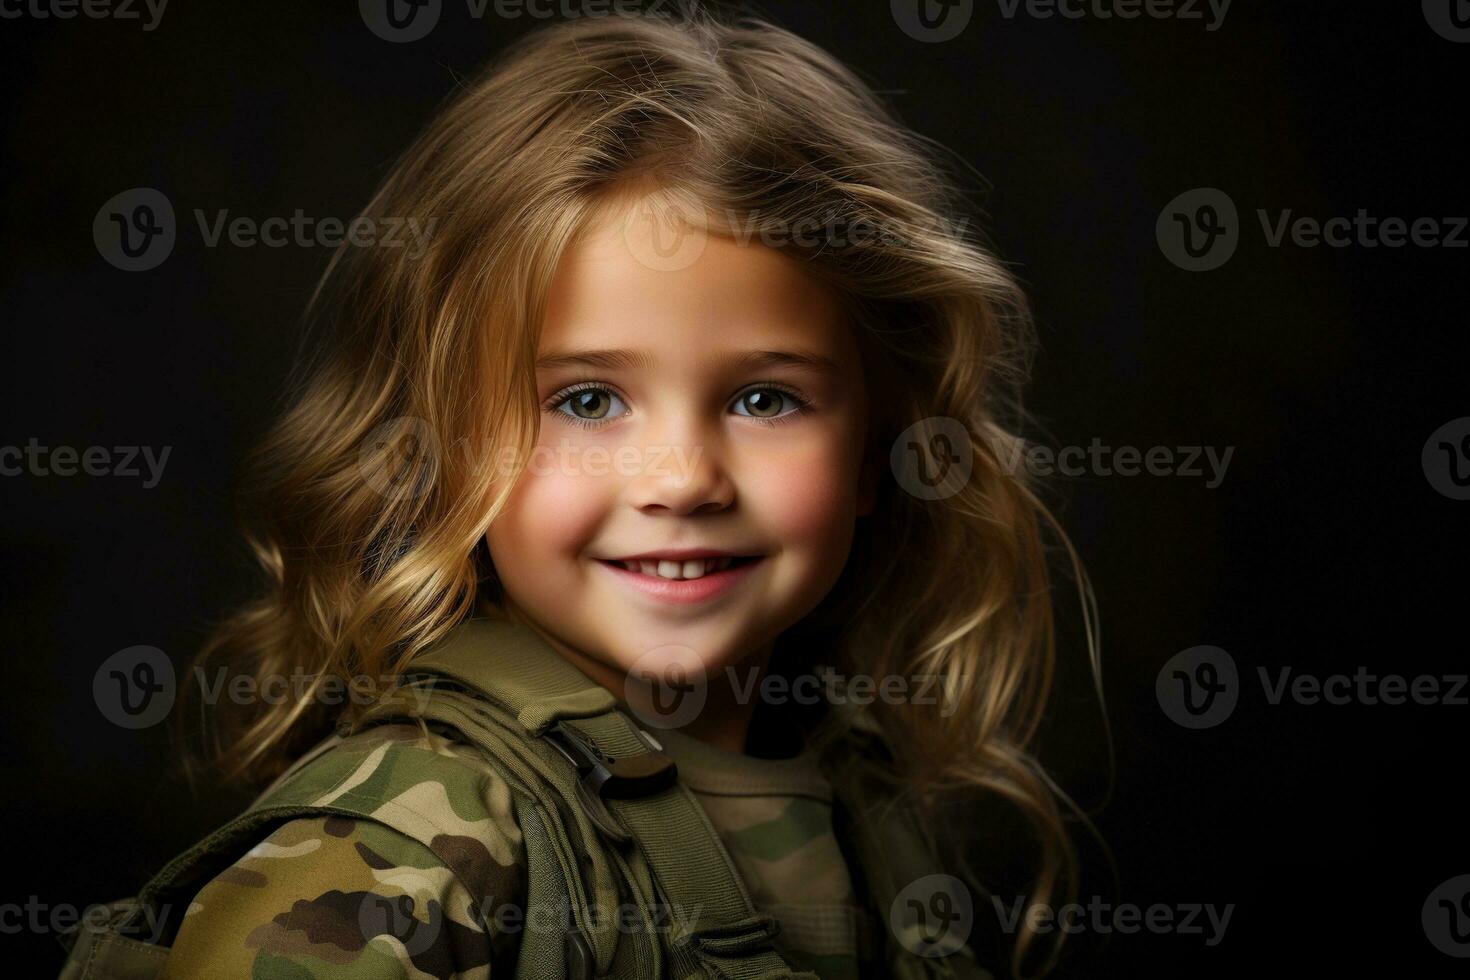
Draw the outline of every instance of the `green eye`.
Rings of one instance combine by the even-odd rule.
[[[584,426],[596,426],[629,414],[629,408],[620,396],[603,384],[585,383],[558,393],[545,404],[545,410],[576,424]],[[731,409],[736,414],[763,423],[775,423],[787,421],[805,412],[811,406],[798,393],[783,386],[766,383],[748,389],[737,398]]]
[[[782,387],[764,386],[750,389],[737,398],[734,407],[737,414],[763,421],[776,421],[805,410],[807,403],[793,392]]]
[[[738,400],[737,405],[747,409],[749,414],[755,417],[770,418],[779,415],[781,406],[785,399],[784,395],[771,389],[758,389],[744,395]]]
[[[619,397],[606,388],[598,386],[589,386],[564,393],[555,403],[553,407],[555,411],[568,417],[577,422],[599,422],[625,414],[628,410]]]

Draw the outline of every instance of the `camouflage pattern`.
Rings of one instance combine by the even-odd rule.
[[[775,947],[795,968],[814,972],[825,980],[854,980],[875,974],[860,967],[875,956],[870,941],[880,934],[884,924],[858,905],[847,864],[833,830],[832,790],[812,756],[775,760],[740,755],[696,740],[677,731],[664,730],[656,735],[679,766],[681,778],[699,800],[735,863],[757,908],[775,917],[782,925]]]
[[[200,890],[187,909],[163,975],[168,978],[241,977],[322,980],[399,977],[463,980],[514,975],[518,936],[497,929],[496,910],[524,902],[525,858],[509,785],[473,751],[413,725],[383,725],[339,741],[290,780],[268,792],[257,805],[333,807],[342,815],[301,817],[284,822]]]
[[[512,786],[474,748],[448,740],[416,724],[385,724],[339,739],[257,800],[256,809],[277,809],[286,817],[213,879],[190,901],[163,973],[163,978],[240,977],[304,980],[404,977],[450,980],[541,975],[521,927],[501,928],[504,909],[526,909],[528,876]],[[859,906],[848,867],[833,830],[833,791],[813,756],[774,760],[742,756],[667,729],[657,734],[731,855],[756,907],[779,920],[778,952],[794,967],[828,980],[864,980],[887,975],[880,962],[886,915]],[[335,815],[290,814],[305,808],[328,808]]]

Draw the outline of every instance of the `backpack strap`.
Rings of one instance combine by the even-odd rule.
[[[61,937],[69,955],[61,974],[62,980],[150,980],[163,970],[190,899],[211,879],[276,828],[294,819],[333,816],[378,823],[412,837],[438,855],[467,885],[477,880],[454,849],[436,849],[433,835],[423,833],[422,818],[383,815],[381,791],[327,793],[350,782],[350,777],[371,767],[388,772],[406,761],[422,781],[436,781],[465,793],[478,777],[463,761],[405,743],[402,733],[388,738],[367,737],[334,753],[347,740],[339,735],[329,736],[303,756],[248,808],[171,860],[145,883],[137,896],[110,903],[108,921],[86,929],[77,926]]]
[[[170,944],[179,924],[172,913],[181,908],[217,873],[281,825],[298,818],[338,817],[375,822],[412,838],[437,855],[470,888],[477,877],[456,851],[436,848],[435,837],[442,832],[413,807],[384,805],[395,792],[391,781],[408,778],[410,784],[437,783],[455,798],[478,793],[481,773],[462,759],[420,742],[416,733],[381,731],[352,738],[341,732],[328,736],[307,752],[242,812],[171,860],[144,884],[136,899],[135,916],[145,916],[148,910],[171,919],[161,929],[160,945]],[[131,920],[121,920],[120,926],[133,925]]]
[[[412,719],[454,731],[505,777],[520,800],[516,812],[525,841],[531,879],[526,900],[535,908],[565,903],[574,919],[564,950],[540,946],[524,965],[534,977],[725,978],[729,980],[819,980],[813,973],[794,971],[772,946],[779,923],[755,909],[742,879],[698,801],[677,779],[677,769],[655,741],[618,708],[617,698],[581,673],[528,628],[497,620],[469,620],[411,663],[402,688],[302,757],[243,813],[172,860],[142,888],[137,899],[119,903],[118,916],[102,939],[120,947],[103,958],[80,946],[72,951],[79,978],[107,976],[126,960],[129,968],[115,976],[150,977],[163,966],[177,921],[156,946],[125,939],[164,910],[177,909],[215,873],[276,826],[295,818],[334,815],[385,822],[373,790],[344,791],[341,766],[361,762],[329,751],[350,739],[353,729]],[[647,942],[620,942],[627,924],[608,912],[628,893],[643,920]],[[443,779],[465,769],[465,760],[442,757]],[[667,923],[654,923],[655,906],[671,912]]]
[[[450,724],[475,741],[495,742],[492,726],[503,729],[494,750],[509,750],[527,783],[535,776],[555,787],[574,814],[574,824],[590,826],[589,852],[610,851],[612,863],[630,872],[632,883],[651,882],[653,893],[640,895],[640,906],[660,900],[672,911],[666,950],[670,977],[717,977],[732,980],[818,980],[812,973],[796,973],[773,948],[779,926],[775,919],[757,911],[735,866],[694,795],[677,780],[676,766],[655,741],[618,708],[617,699],[566,660],[530,628],[500,620],[473,619],[459,625],[443,641],[412,660],[400,696],[367,713],[384,717],[405,713]],[[610,964],[618,936],[589,923],[598,972]],[[507,726],[535,747],[529,755],[503,736]]]

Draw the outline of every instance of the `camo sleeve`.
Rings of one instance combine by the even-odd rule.
[[[362,980],[405,977],[441,980],[480,980],[513,976],[517,936],[494,930],[495,921],[439,856],[412,837],[372,820],[331,816],[295,819],[285,823],[202,888],[186,910],[163,975],[166,980],[248,977],[257,980]],[[523,856],[518,851],[510,862],[488,858],[473,863],[482,878],[474,887],[499,902],[520,903],[525,887]]]

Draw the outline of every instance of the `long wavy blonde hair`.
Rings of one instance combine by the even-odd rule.
[[[1055,644],[1046,541],[1054,530],[1077,573],[1094,676],[1097,670],[1090,592],[1074,552],[1012,457],[1032,339],[1027,303],[1015,279],[955,216],[967,212],[959,181],[937,146],[900,125],[860,79],[819,48],[764,20],[692,10],[675,17],[611,16],[563,21],[528,34],[449,100],[384,179],[362,215],[384,224],[413,217],[434,229],[421,255],[402,248],[341,246],[308,305],[308,345],[282,416],[252,457],[248,538],[269,580],[264,594],[219,626],[199,656],[256,676],[309,676],[301,697],[253,703],[205,725],[211,755],[227,778],[264,782],[361,704],[321,697],[327,678],[391,676],[471,613],[495,606],[500,593],[484,540],[515,479],[450,448],[470,445],[525,461],[539,436],[534,363],[545,292],[559,256],[610,193],[637,177],[761,227],[880,228],[883,234],[785,247],[843,294],[875,379],[870,451],[883,455],[912,424],[957,419],[970,442],[971,476],[949,496],[922,500],[886,476],[841,579],[810,620],[831,625],[843,663],[874,676],[942,675],[945,708],[874,703],[906,786],[924,801],[967,790],[999,794],[1026,815],[1041,845],[1033,902],[1075,878],[1076,860],[1062,813],[1071,804],[1028,751],[1052,683]],[[1017,972],[1032,936],[1023,932],[1012,955]]]

